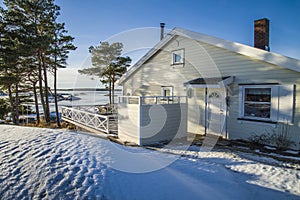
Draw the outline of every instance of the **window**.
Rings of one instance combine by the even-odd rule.
[[[182,63],[182,59],[183,61],[181,54],[178,54],[174,53],[173,56],[174,56],[173,60],[174,62],[172,63]]]
[[[185,63],[184,62],[184,50],[182,49],[178,50],[176,50],[172,52],[172,65],[181,64]]]
[[[282,122],[288,122],[292,123],[294,114],[294,85],[281,85],[273,84],[271,85],[241,85],[239,88],[239,100],[240,104],[239,109],[239,119],[246,120],[264,121],[275,122],[281,121]]]
[[[162,96],[164,97],[168,97],[173,96],[173,88],[170,86],[167,87],[163,86],[162,89]]]
[[[245,88],[244,95],[244,116],[249,117],[253,117],[270,119],[271,113],[271,88]]]

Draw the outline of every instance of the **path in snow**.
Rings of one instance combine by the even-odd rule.
[[[158,152],[141,163],[132,156],[129,160],[122,157],[122,164],[128,167],[151,166],[165,160],[178,158],[175,162],[161,169],[145,173],[130,173],[120,171],[112,167],[116,163],[120,162],[120,155],[116,155],[116,148],[128,151],[136,155],[152,154],[152,151],[141,148],[124,147],[116,144],[111,145],[109,141],[73,132],[67,131],[9,126],[0,125],[0,199],[123,199],[236,199],[300,199],[300,172],[296,170],[273,166],[242,158],[235,154],[223,152],[200,152],[196,151],[176,152],[191,156],[176,157],[175,155]]]

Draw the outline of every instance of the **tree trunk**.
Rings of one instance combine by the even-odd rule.
[[[12,85],[8,86],[9,97],[11,109],[11,112],[13,123],[15,123],[15,116],[14,118],[15,114],[14,103],[12,93],[11,86]]]
[[[15,121],[15,125],[19,125],[19,97],[18,84],[16,84],[15,99],[15,115],[14,117]]]
[[[111,106],[112,102],[112,94],[111,87],[112,89],[111,81],[109,81],[109,103]]]
[[[44,55],[42,58],[43,58],[42,60],[44,80],[45,92],[45,118],[47,125],[50,125],[50,117],[49,100],[49,93],[47,73],[47,69],[45,65],[44,59]]]
[[[32,83],[33,85],[34,98],[35,104],[36,116],[37,120],[36,124],[39,125],[40,123],[40,116],[39,112],[38,99],[37,92],[36,83],[38,82],[34,82]]]
[[[60,119],[59,115],[58,106],[57,91],[57,70],[55,65],[54,70],[54,94],[55,106],[56,118],[56,122],[58,127],[61,127]]]
[[[39,62],[38,65],[38,78],[39,86],[40,98],[44,113],[45,115],[45,109],[46,111],[45,104],[43,89],[43,82],[42,69],[41,54],[39,50],[38,57]]]
[[[112,106],[114,106],[114,100],[115,94],[114,96],[115,88],[115,81],[113,77],[112,80]]]

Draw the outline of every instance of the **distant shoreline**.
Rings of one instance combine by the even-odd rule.
[[[57,89],[57,91],[109,91],[108,89],[104,88],[68,88],[64,89]],[[115,91],[122,91],[122,89],[115,89]]]

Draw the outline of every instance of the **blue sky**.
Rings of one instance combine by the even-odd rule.
[[[69,33],[75,37],[75,43],[78,47],[78,50],[70,55],[69,64],[69,68],[81,68],[85,67],[88,59],[88,47],[92,45],[98,45],[100,41],[103,41],[115,35],[138,28],[155,27],[159,28],[159,23],[162,22],[166,23],[166,28],[171,29],[175,27],[179,27],[252,46],[253,46],[253,21],[260,18],[266,18],[270,19],[270,45],[271,51],[295,58],[300,59],[300,0],[253,0],[249,1],[233,0],[56,0],[57,4],[61,6],[61,15],[59,19],[65,23]],[[159,29],[157,29],[157,36],[152,33],[152,45],[159,41]],[[81,77],[76,77],[82,80],[87,78]],[[145,36],[145,40],[151,38]],[[73,74],[77,71],[74,69]],[[71,73],[70,69],[67,73]]]
[[[58,20],[66,23],[66,27],[70,34],[76,38],[74,42],[78,49],[70,54],[68,70],[62,71],[62,74],[71,73],[71,68],[76,72],[78,68],[82,68],[86,66],[88,62],[88,47],[92,45],[98,45],[100,41],[103,41],[120,34],[124,37],[124,32],[142,28],[157,27],[157,37],[154,33],[150,36],[143,38],[152,42],[146,45],[153,45],[159,41],[159,23],[162,22],[166,23],[166,28],[171,29],[175,27],[179,27],[252,46],[253,46],[253,21],[260,18],[266,18],[270,19],[270,45],[271,51],[295,58],[300,59],[300,0],[253,0],[249,1],[233,0],[56,0],[56,2],[61,8],[61,15]],[[75,74],[69,76],[63,75],[64,77],[73,78]]]
[[[96,45],[101,41],[105,40],[115,34],[131,29],[147,27],[159,27],[159,22],[166,22],[166,28],[171,29],[175,27],[179,27],[237,42],[253,46],[253,20],[266,17],[270,19],[270,43],[271,51],[277,52],[281,54],[300,59],[300,0],[253,0],[249,1],[231,0],[124,0],[56,0],[57,4],[61,6],[61,15],[60,20],[65,22],[70,34],[75,36],[75,42],[78,47],[78,53],[87,52],[87,47],[91,45]],[[79,64],[71,60],[76,59],[71,57],[69,62],[71,66]]]

